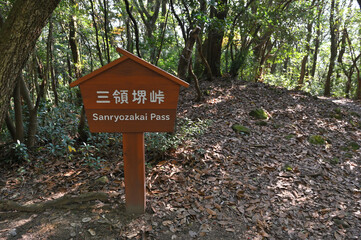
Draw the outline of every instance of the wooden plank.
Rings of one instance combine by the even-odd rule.
[[[126,211],[130,213],[144,213],[146,206],[146,195],[145,172],[145,164],[144,133],[123,133],[123,146],[124,168],[125,183],[126,205]]]

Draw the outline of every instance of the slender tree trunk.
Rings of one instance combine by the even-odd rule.
[[[201,60],[201,61],[204,65],[206,70],[207,79],[208,81],[212,81],[213,78],[211,69],[206,59],[203,54],[202,50],[202,46],[200,37],[198,34],[197,39],[197,44],[196,46],[198,51],[198,55]]]
[[[338,24],[336,20],[335,22],[335,13],[337,12],[336,8],[338,8],[334,5],[336,5],[335,0],[332,0],[331,4],[330,17],[331,47],[331,53],[329,66],[325,84],[324,91],[324,96],[329,97],[331,94],[332,81],[332,77],[335,65],[335,61],[337,57],[337,53],[338,31]]]
[[[1,132],[2,125],[8,110],[9,102],[11,95],[13,92],[16,84],[16,80],[19,75],[35,45],[35,43],[41,33],[42,29],[46,23],[46,21],[58,4],[60,0],[40,0],[36,1],[24,0],[16,0],[9,14],[0,31],[0,114],[0,130]]]
[[[5,120],[7,128],[14,142],[16,142],[16,129],[14,124],[11,119],[9,112],[7,113],[6,114]]]
[[[301,69],[300,76],[298,82],[298,86],[297,84],[296,90],[300,90],[303,87],[304,83],[304,79],[306,75],[306,69],[308,58],[310,51],[310,43],[312,35],[312,24],[311,20],[308,21],[310,21],[307,25],[307,31],[308,29],[306,40],[306,45],[305,49],[306,53],[302,60],[301,65]]]
[[[15,120],[16,132],[15,137],[16,135],[16,140],[19,140],[20,142],[24,142],[24,127],[23,120],[22,107],[22,103],[20,89],[20,81],[18,77],[17,82],[14,92],[14,98],[13,96],[14,102],[14,112]]]
[[[361,100],[361,75],[359,67],[358,68],[356,64],[357,80],[357,84],[358,82],[356,93],[356,98],[359,100]]]
[[[75,70],[75,74],[77,79],[81,77],[82,77],[82,71],[80,61],[80,55],[78,45],[78,41],[76,33],[77,31],[77,27],[76,20],[74,16],[72,16],[70,20],[69,44],[71,48],[72,54]],[[79,137],[82,141],[86,141],[88,137],[88,134],[85,129],[86,120],[85,115],[84,107],[82,107],[81,115],[80,117],[80,121],[78,125],[78,129]],[[101,61],[102,66],[104,63],[103,64],[100,48],[98,38],[97,39],[97,43],[98,55]],[[92,10],[93,14],[92,15],[94,23],[96,26],[94,8],[92,0],[91,1]],[[80,92],[77,92],[77,97],[78,103],[80,106],[81,102],[81,97]],[[96,31],[96,36],[97,34],[97,27],[95,26]]]
[[[70,20],[69,29],[69,44],[71,49],[74,66],[75,78],[77,79],[81,77],[82,75],[81,71],[80,56],[78,45],[78,41],[76,31],[77,26],[75,16],[71,16]]]
[[[165,33],[168,21],[169,12],[167,12],[165,18],[165,23],[163,25],[161,37],[161,41],[158,51],[155,61],[154,65],[156,65],[157,66],[161,53],[163,46],[165,35]]]
[[[192,57],[190,60],[190,64],[188,66],[188,70],[190,75],[193,79],[195,83],[195,86],[197,95],[196,100],[197,102],[201,101],[202,97],[203,98],[201,90],[199,85],[199,81],[197,77],[194,73],[192,67]]]
[[[67,60],[68,76],[68,84],[69,84],[71,83],[73,78],[72,77],[72,69],[69,55],[67,52]]]
[[[316,70],[317,64],[318,55],[319,51],[320,44],[321,30],[321,18],[323,10],[323,4],[320,4],[320,6],[318,8],[317,20],[316,35],[314,42],[315,47],[314,50],[313,54],[312,65],[310,73],[310,77],[313,78],[314,78]]]
[[[201,22],[197,23],[201,30],[198,37],[196,44],[196,47],[198,50],[195,55],[194,67],[193,69],[196,76],[202,76],[203,73],[205,69],[204,68],[205,64],[204,60],[206,60],[205,56],[204,56],[203,49],[204,49],[202,41],[203,37],[203,32],[205,25],[204,21],[199,21]],[[199,0],[199,12],[205,16],[207,15],[207,1],[205,0]],[[207,78],[209,78],[208,74],[208,69],[206,69],[207,73]],[[210,69],[210,67],[208,63],[207,61],[207,63]],[[201,53],[203,56],[200,56]]]
[[[132,21],[135,31],[136,43],[136,48],[138,57],[142,58],[139,45],[139,31],[137,22],[133,16],[129,5],[129,1],[128,0],[124,0],[124,2],[126,6],[126,10],[129,16]]]
[[[129,17],[126,21],[126,34],[127,38],[126,41],[127,45],[126,46],[126,50],[130,52],[133,52],[133,40],[130,27],[130,19]]]
[[[49,47],[48,46],[49,53],[48,51],[49,57],[49,67],[50,75],[52,90],[54,94],[54,98],[55,104],[57,107],[59,104],[57,88],[55,73],[53,57],[53,35],[52,37],[53,30],[53,26],[52,19],[50,16],[49,21],[49,28],[48,39],[48,43],[47,43]]]
[[[109,63],[111,62],[110,57],[109,37],[109,31],[108,14],[108,7],[107,0],[103,0],[104,8],[104,22],[105,36],[106,48],[107,58],[107,62]]]
[[[102,59],[102,54],[100,46],[99,39],[98,27],[96,19],[94,5],[93,0],[89,0],[91,5],[92,12],[91,14],[93,22],[95,32],[96,40],[96,46],[99,59],[102,66],[104,66],[103,57]]]
[[[27,105],[29,113],[28,120],[28,127],[26,144],[28,148],[32,147],[35,145],[36,141],[36,135],[38,127],[38,120],[37,115],[41,97],[42,97],[38,91],[36,103],[34,104],[31,98],[29,89],[28,88],[22,76],[19,78],[20,84],[21,95]]]

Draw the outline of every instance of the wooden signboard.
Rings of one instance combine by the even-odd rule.
[[[144,150],[144,132],[173,132],[180,86],[188,87],[189,84],[157,67],[122,49],[117,48],[118,52],[124,56],[71,83],[70,87],[80,86],[81,93],[89,126],[90,132],[119,132],[123,133],[123,152],[125,173],[126,201],[127,211],[132,212],[144,212],[145,208],[145,173]]]

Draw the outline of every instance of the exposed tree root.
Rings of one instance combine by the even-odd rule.
[[[0,201],[0,211],[10,211],[31,212],[40,212],[44,211],[49,208],[66,208],[70,205],[75,203],[79,203],[91,201],[95,200],[106,201],[108,200],[108,194],[101,192],[90,192],[74,196],[70,195],[66,195],[57,199],[52,200],[41,203],[38,203],[26,205],[22,205],[10,200]]]

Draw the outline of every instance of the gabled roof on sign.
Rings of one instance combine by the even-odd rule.
[[[173,75],[167,72],[156,66],[149,63],[129,52],[123,49],[119,48],[116,48],[117,52],[123,55],[123,56],[96,70],[92,72],[87,75],[80,78],[70,84],[70,87],[74,87],[85,82],[86,81],[92,78],[113,67],[119,64],[125,60],[130,59],[153,71],[174,82],[175,83],[188,88],[189,84],[188,83]]]

